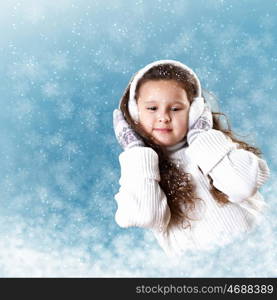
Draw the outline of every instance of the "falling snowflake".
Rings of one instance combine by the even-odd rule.
[[[44,95],[49,98],[52,98],[59,95],[60,93],[59,88],[59,84],[57,83],[48,82],[42,86],[42,91],[43,95]]]
[[[66,53],[58,53],[53,55],[49,58],[50,64],[50,65],[54,66],[55,69],[60,71],[64,70],[68,68],[69,61],[68,54]]]

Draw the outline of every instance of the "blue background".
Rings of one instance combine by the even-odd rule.
[[[276,172],[277,168],[276,103],[276,1],[241,0],[149,1],[112,0],[108,1],[70,0],[21,1],[9,0],[0,3],[0,76],[1,105],[0,114],[0,277],[40,276],[57,277],[79,276],[84,277],[235,277],[277,276],[276,237]],[[226,247],[208,252],[186,253],[181,260],[167,259],[150,232],[139,228],[121,229],[114,221],[116,206],[114,194],[118,192],[120,171],[118,157],[121,150],[115,139],[112,126],[112,113],[132,75],[143,66],[157,59],[177,59],[190,66],[198,75],[204,87],[217,95],[220,110],[227,114],[236,133],[244,135],[244,139],[261,148],[271,170],[271,178],[261,191],[269,205],[264,220],[252,233]]]

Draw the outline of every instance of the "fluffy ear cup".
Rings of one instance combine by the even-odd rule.
[[[188,125],[190,130],[202,114],[204,110],[205,105],[204,98],[202,97],[195,97],[190,107],[189,114],[189,123]]]
[[[131,116],[134,121],[135,122],[139,122],[139,115],[138,106],[136,102],[137,101],[129,101],[128,104],[128,109]]]

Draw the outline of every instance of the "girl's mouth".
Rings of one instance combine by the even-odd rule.
[[[155,131],[167,133],[172,131],[172,129],[166,128],[154,128]]]

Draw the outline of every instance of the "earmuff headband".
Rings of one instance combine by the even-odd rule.
[[[139,115],[137,103],[135,97],[135,93],[138,81],[142,78],[145,73],[153,67],[158,65],[169,64],[179,67],[190,73],[194,78],[196,82],[197,94],[195,98],[194,96],[194,102],[196,99],[198,103],[203,103],[202,108],[204,105],[204,100],[202,97],[202,91],[201,87],[200,82],[197,76],[189,67],[182,63],[178,61],[172,60],[159,60],[151,63],[147,65],[138,71],[134,77],[131,83],[130,88],[129,99],[128,104],[128,108],[130,115],[134,121],[138,122],[139,120]],[[202,109],[198,110],[202,112]]]

